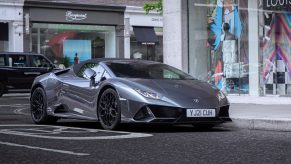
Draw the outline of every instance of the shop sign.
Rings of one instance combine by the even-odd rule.
[[[66,20],[70,22],[73,21],[78,21],[87,19],[87,13],[74,13],[71,11],[67,11],[66,14]]]
[[[266,10],[270,10],[285,11],[290,11],[291,7],[291,0],[263,0],[263,8]]]

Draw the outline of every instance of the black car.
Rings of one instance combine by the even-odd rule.
[[[205,82],[198,80],[179,70],[168,65],[156,62],[140,60],[120,59],[92,59],[80,63],[68,69],[48,73],[37,77],[34,82],[31,91],[31,115],[34,122],[38,124],[51,123],[56,121],[60,118],[69,118],[93,120],[99,121],[104,129],[113,129],[117,127],[119,123],[144,123],[148,124],[153,123],[176,124],[192,124],[197,128],[210,128],[221,123],[231,120],[228,113],[229,105],[227,98],[221,91]]]
[[[9,52],[5,53],[0,53],[0,98],[4,93],[15,92],[29,92],[35,77],[42,74],[52,71],[55,67],[53,63],[49,59],[44,56],[40,54],[29,53],[15,52]]]

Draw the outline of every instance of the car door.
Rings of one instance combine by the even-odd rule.
[[[90,80],[89,78],[85,76],[84,71],[87,68],[92,68],[97,74],[95,78],[95,83],[99,82],[104,73],[105,69],[102,66],[97,64],[88,63],[84,65],[83,66],[77,74],[77,76],[65,79],[62,79],[63,83],[63,92],[65,96],[63,101],[67,101],[64,103],[67,104],[72,112],[76,114],[82,115],[88,117],[92,117],[96,118],[96,111],[97,107],[96,105],[98,89],[99,89],[99,85],[94,86],[90,86]]]
[[[29,58],[26,54],[22,54],[20,53],[18,54],[7,54],[8,61],[7,76],[7,88],[10,89],[30,89],[32,82],[30,78],[27,73],[27,72],[31,72],[31,68],[29,66]]]
[[[30,60],[30,64],[31,70],[30,72],[25,72],[32,83],[36,76],[47,73],[53,70],[53,64],[45,57],[41,55],[29,55]]]

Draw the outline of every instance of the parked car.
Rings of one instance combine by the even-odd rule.
[[[35,77],[39,75],[44,74],[51,71],[57,67],[53,64],[50,60],[44,56],[40,54],[29,53],[11,52],[1,53],[0,54],[0,98],[4,93],[17,92],[29,92]]]
[[[52,123],[56,121],[60,118],[69,118],[95,120],[100,122],[104,129],[115,129],[119,123],[141,123],[192,124],[196,127],[201,128],[210,128],[216,125],[228,121],[232,121],[229,117],[229,103],[226,96],[220,91],[206,82],[200,81],[181,71],[168,65],[156,62],[141,60],[119,59],[92,59],[80,63],[70,68],[45,74],[36,78],[33,84],[30,101],[31,107],[31,116],[33,121],[38,124]]]

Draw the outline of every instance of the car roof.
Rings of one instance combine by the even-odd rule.
[[[145,60],[137,59],[132,59],[116,58],[93,58],[95,59],[90,59],[82,62],[78,64],[73,66],[73,69],[76,75],[83,66],[84,65],[88,63],[94,63],[99,64],[97,63],[103,62],[108,63],[106,62],[122,63],[126,63],[124,62],[130,63],[134,63],[151,64],[158,64],[159,62]]]

